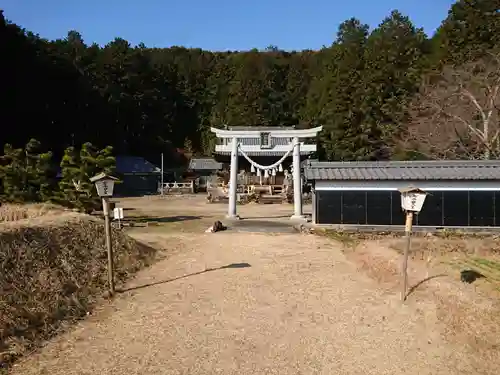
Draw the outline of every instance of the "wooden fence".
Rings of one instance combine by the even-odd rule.
[[[160,183],[159,190],[158,188],[160,194],[194,194],[194,181],[190,181],[192,182],[172,182],[164,183],[163,186],[163,190],[161,185]]]

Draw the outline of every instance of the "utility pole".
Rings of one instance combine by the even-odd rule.
[[[165,154],[161,153],[161,194],[163,197],[164,193],[164,155]]]

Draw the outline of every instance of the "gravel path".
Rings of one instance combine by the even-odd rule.
[[[319,236],[292,234],[277,235],[222,232],[215,234],[191,234],[181,238],[166,234],[142,235],[143,239],[152,240],[165,246],[174,242],[178,248],[171,257],[142,272],[128,287],[157,284],[128,291],[68,333],[51,342],[40,352],[18,364],[12,373],[21,375],[40,374],[60,375],[83,374],[184,374],[188,375],[205,374],[385,374],[493,374],[488,363],[482,369],[464,346],[444,339],[445,323],[439,320],[433,300],[419,299],[401,307],[397,291],[385,289],[358,269],[352,261],[345,258],[337,244]],[[231,264],[235,267],[216,269]]]

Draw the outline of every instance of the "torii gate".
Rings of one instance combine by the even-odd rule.
[[[293,151],[293,176],[294,198],[294,213],[290,219],[304,219],[302,205],[302,195],[300,159],[301,151],[308,153],[316,152],[316,144],[305,144],[299,139],[310,138],[315,138],[322,129],[322,125],[311,129],[277,128],[270,127],[263,129],[258,127],[241,129],[236,128],[228,130],[213,128],[210,129],[217,137],[224,140],[223,145],[216,145],[216,152],[227,152],[230,150],[231,157],[230,162],[230,179],[229,202],[227,219],[239,219],[236,211],[237,189],[238,159],[238,154],[241,153],[254,167],[267,171],[274,169]],[[261,151],[273,151],[283,155],[280,160],[273,164],[268,166],[263,166],[253,162],[248,155],[249,152],[258,154]],[[240,144],[240,141],[247,138],[260,139],[260,145],[253,144],[249,145]],[[278,144],[281,142],[272,142],[277,139],[286,139],[288,144]]]

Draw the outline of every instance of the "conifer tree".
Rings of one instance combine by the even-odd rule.
[[[443,22],[433,39],[434,51],[434,59],[440,65],[451,64],[460,64],[468,62],[475,61],[483,56],[488,51],[500,47],[500,4],[498,0],[458,0],[451,8],[447,18]]]
[[[78,152],[73,146],[66,149],[60,165],[61,167],[61,179],[59,184],[60,192],[61,193],[59,199],[61,203],[88,213],[96,209],[100,206],[100,202],[94,184],[90,182],[90,178],[100,173],[113,174],[115,167],[115,159],[112,155],[112,147],[108,146],[100,151],[90,143],[85,143]]]
[[[351,160],[367,158],[366,144],[369,139],[364,137],[363,121],[362,114],[359,110],[362,97],[357,96],[364,72],[364,50],[368,32],[368,26],[363,24],[358,19],[351,19],[340,25],[337,35],[337,40],[330,49],[324,52],[325,60],[322,68],[322,72],[312,85],[308,100],[308,112],[312,121],[324,125],[324,130],[321,135],[321,146],[324,156],[330,160]]]
[[[23,153],[23,149],[15,149],[9,144],[5,144],[3,152],[1,172],[2,188],[5,201],[14,202],[23,202],[24,176]]]
[[[377,159],[391,157],[394,145],[393,141],[408,119],[407,107],[412,98],[418,91],[422,73],[425,66],[424,52],[426,47],[426,39],[423,30],[415,28],[410,19],[397,11],[393,11],[371,34],[367,40],[365,52],[365,68],[363,76],[363,83],[359,87],[357,95],[362,98],[360,108],[364,115],[363,125],[364,129],[363,136],[370,140],[371,148],[366,151]]]
[[[53,198],[55,186],[55,174],[52,165],[52,152],[41,152],[41,143],[35,139],[31,139],[25,147],[25,160],[27,180],[26,183],[26,195],[25,200],[30,201],[48,201]]]
[[[9,144],[5,145],[4,150],[4,154],[1,159],[0,179],[2,183],[2,193],[5,200],[18,203],[27,202],[38,202],[47,201],[51,199],[53,195],[53,191],[55,187],[53,170],[51,165],[52,153],[48,152],[45,153],[41,151],[41,143],[32,138],[27,144],[24,149],[15,149]]]

